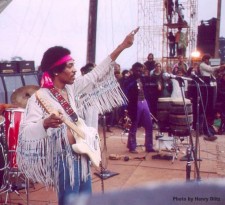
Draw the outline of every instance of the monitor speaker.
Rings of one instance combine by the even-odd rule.
[[[10,74],[8,75],[4,75],[2,76],[4,88],[5,88],[6,95],[5,99],[5,103],[7,103],[11,104],[11,100],[10,99],[13,92],[17,89],[24,86],[23,85],[21,74]]]

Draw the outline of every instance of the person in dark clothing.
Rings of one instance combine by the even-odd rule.
[[[146,90],[145,83],[143,79],[141,70],[144,68],[144,65],[138,62],[135,62],[137,63],[133,64],[131,69],[133,73],[133,74],[129,79],[129,81],[126,88],[125,93],[128,99],[128,105],[127,107],[129,116],[132,122],[129,132],[127,144],[127,148],[129,149],[130,153],[137,153],[136,149],[137,145],[136,138],[136,133],[139,126],[143,126],[145,129],[145,148],[146,152],[156,152],[153,148],[153,134],[152,121],[149,107],[145,97]]]
[[[149,71],[149,72],[153,70],[155,67],[155,63],[157,62],[155,62],[153,53],[149,53],[147,59],[147,60],[144,64]]]
[[[169,24],[172,23],[172,20],[174,8],[174,4],[173,0],[165,0],[164,3],[166,9],[167,21]]]
[[[168,37],[169,51],[169,57],[174,57],[176,52],[175,50],[176,44],[176,40],[174,35],[172,31],[170,31],[168,36],[167,39]]]
[[[129,70],[126,69],[122,71],[122,76],[119,81],[120,86],[123,91],[124,93],[127,86],[127,82],[128,84],[131,73]],[[127,105],[125,104],[121,107],[120,112],[120,117],[121,117],[123,118],[125,114],[126,108],[127,110]]]
[[[156,85],[155,89],[151,89],[150,98],[149,97],[150,105],[150,110],[153,115],[153,116],[157,116],[157,105],[158,99],[160,96],[162,92],[162,68],[160,63],[156,63],[155,66],[154,71],[153,69],[150,73],[150,82],[155,85]]]

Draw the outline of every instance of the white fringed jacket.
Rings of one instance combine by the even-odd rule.
[[[43,126],[43,121],[46,117],[48,115],[38,101],[35,95],[32,95],[28,101],[20,127],[17,149],[17,163],[20,170],[30,179],[44,184],[48,187],[51,186],[58,187],[59,157],[66,156],[66,166],[69,166],[70,171],[70,183],[72,187],[74,184],[73,167],[72,165],[74,158],[69,144],[67,139],[66,126],[64,123],[60,128],[50,128],[45,130]],[[104,61],[97,66],[89,73],[83,76],[79,76],[75,81],[73,85],[66,85],[66,89],[68,94],[70,105],[78,115],[82,117],[84,110],[91,106],[95,106],[99,111],[101,113],[112,110],[115,107],[120,106],[127,100],[121,90],[117,81],[114,76],[113,62],[109,56]],[[57,110],[62,110],[64,115],[69,119],[69,118],[57,100],[47,88],[40,88],[41,93],[52,107]],[[82,174],[84,180],[87,175],[87,169],[82,167]],[[81,158],[84,162],[82,166],[87,162],[85,158]],[[63,141],[64,147],[61,146]]]

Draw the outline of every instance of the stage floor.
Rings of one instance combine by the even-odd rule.
[[[138,154],[133,154],[129,153],[126,147],[127,135],[119,128],[112,128],[113,133],[106,132],[106,150],[104,163],[105,167],[105,171],[103,176],[110,177],[104,180],[99,177],[99,170],[92,167],[93,179],[93,190],[94,194],[116,191],[122,192],[128,189],[148,185],[171,183],[179,181],[180,182],[186,182],[188,178],[186,169],[187,161],[181,161],[185,159],[188,142],[185,137],[184,141],[177,139],[177,146],[174,148],[172,141],[165,134],[164,139],[166,140],[156,140],[155,138],[158,134],[157,130],[154,130],[154,145],[157,150],[161,150],[157,153],[146,153],[143,145],[144,143],[144,132],[143,128],[139,128],[137,136],[138,148]],[[190,180],[195,181],[199,180],[203,181],[224,179],[225,173],[225,135],[218,135],[218,139],[212,142],[203,140],[203,136],[199,136],[198,150],[197,163],[195,163],[192,160],[190,164],[191,167]],[[7,200],[7,204],[38,205],[57,205],[57,200],[56,193],[50,189],[47,190],[43,185],[29,182],[29,188],[25,190],[25,179],[20,179],[24,185],[17,191],[9,191],[0,195],[0,204],[4,204]],[[103,136],[101,127],[99,131],[101,139]],[[174,160],[172,159],[175,154],[176,149],[177,147],[177,154]],[[193,142],[196,143],[196,137],[193,135]],[[197,164],[198,166],[199,172],[197,172],[195,166]],[[112,158],[114,157],[118,159],[109,159],[109,155]],[[128,160],[124,160],[125,155]],[[111,172],[116,175],[111,176]],[[104,144],[103,138],[101,141]]]

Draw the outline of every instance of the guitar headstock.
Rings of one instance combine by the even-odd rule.
[[[38,99],[38,102],[44,109],[48,114],[52,114],[52,113],[56,115],[59,115],[59,112],[53,108],[46,98],[42,95],[40,90],[38,90],[38,92],[37,90],[35,94],[37,101]]]

